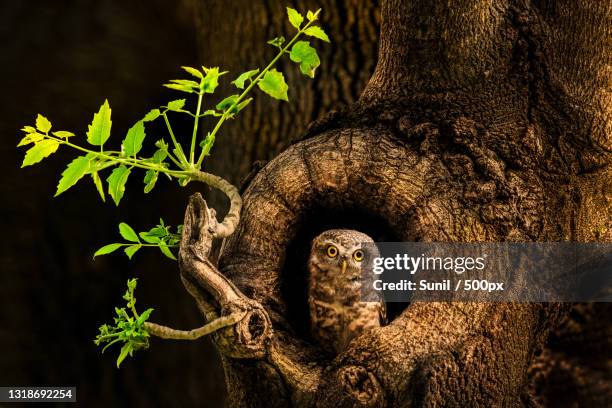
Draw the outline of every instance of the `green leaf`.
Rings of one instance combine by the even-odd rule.
[[[144,139],[146,135],[143,121],[139,121],[131,127],[128,131],[127,135],[122,143],[122,152],[127,156],[134,156],[141,150]]]
[[[124,245],[120,243],[111,243],[113,244],[109,244],[102,247],[96,251],[93,257],[95,258],[96,256],[109,254],[115,251]]]
[[[216,105],[216,109],[223,111],[227,110],[228,109],[233,105],[234,105],[237,100],[239,97],[238,93],[233,95],[229,96],[224,99]],[[236,109],[234,108],[232,113],[236,112]]]
[[[36,129],[34,127],[30,126],[24,126],[21,130],[26,133],[28,134],[31,133],[36,133]]]
[[[222,113],[220,113],[214,110],[210,110],[210,109],[205,111],[200,115],[207,116],[213,116],[217,117],[222,116]]]
[[[299,30],[302,23],[304,19],[302,15],[294,9],[289,7],[287,7],[287,12],[289,20],[292,25]]]
[[[56,137],[68,139],[70,137],[76,136],[75,135],[75,134],[71,132],[67,131],[56,131],[51,133]]]
[[[268,44],[281,48],[285,41],[285,37],[281,36],[279,37],[275,37],[274,39],[267,41],[267,45]]]
[[[310,46],[309,42],[305,41],[297,41],[292,48],[290,54],[290,59],[295,62],[300,63],[300,69],[302,73],[312,78],[314,77],[315,70],[320,64],[320,60],[315,49]]]
[[[52,154],[57,150],[59,146],[59,141],[46,139],[38,142],[32,147],[27,151],[21,167],[32,165],[39,162],[45,158]]]
[[[203,74],[197,69],[190,67],[186,66],[182,66],[181,68],[193,76],[197,78],[202,79],[203,78]]]
[[[32,143],[36,143],[44,139],[44,135],[37,133],[36,134],[34,130],[34,133],[30,133],[25,136],[21,140],[18,144],[17,147],[23,146]]]
[[[255,75],[259,72],[259,69],[254,69],[256,70],[251,70],[243,73],[240,75],[233,81],[231,83],[235,85],[238,89],[244,89],[246,80],[249,80]]]
[[[154,154],[152,158],[155,163],[161,164],[165,159],[168,155],[168,153],[167,148],[165,149],[158,149]]]
[[[143,232],[139,233],[139,235],[142,240],[149,244],[156,244],[160,242],[160,237],[153,235],[152,236],[150,232]]]
[[[214,136],[209,133],[204,140],[200,143],[200,147],[202,147],[203,151],[203,153],[202,153],[205,157],[209,155],[212,148],[214,144],[215,138],[215,136]]]
[[[314,21],[318,18],[318,14],[320,11],[320,9],[316,11],[318,12],[313,12],[309,10],[307,13],[307,19],[310,21]]]
[[[175,100],[168,103],[167,108],[172,111],[179,111],[184,107],[186,100],[184,99],[178,99],[180,100]]]
[[[137,324],[139,325],[143,325],[145,321],[147,321],[154,309],[152,308],[150,308],[141,313],[137,320]]]
[[[168,88],[171,89],[189,93],[193,93],[194,92],[192,88],[188,86],[178,84],[170,83],[168,84],[163,84],[163,86]]]
[[[116,363],[118,369],[120,365],[127,356],[129,352],[130,356],[132,352],[132,343],[128,342],[123,345],[120,353]]]
[[[218,67],[209,68],[203,67],[203,69],[206,74],[204,78],[201,83],[201,88],[204,93],[214,93],[214,92],[218,85],[218,78],[222,75],[226,74],[228,71],[220,72]]]
[[[141,247],[140,243],[135,245],[132,245],[125,248],[124,251],[125,253],[128,257],[131,260],[133,256]]]
[[[169,81],[172,83],[175,83],[181,85],[192,87],[199,87],[199,83],[195,81],[191,80],[183,79],[174,79]]]
[[[160,110],[158,109],[152,109],[152,110],[148,112],[142,120],[144,122],[149,122],[154,120],[158,118],[161,114]]]
[[[275,69],[270,69],[264,76],[261,81],[257,82],[260,89],[274,98],[277,99],[288,101],[288,97],[287,93],[288,89],[288,86],[285,81],[283,74]]]
[[[162,241],[161,240],[158,244],[161,251],[165,256],[176,261],[177,259],[172,253],[166,244]]]
[[[51,129],[52,125],[50,121],[47,118],[40,114],[38,114],[36,120],[36,128],[40,131],[44,133],[46,133]]]
[[[178,184],[182,187],[184,187],[192,180],[188,177],[190,176],[179,176],[177,180]]]
[[[96,146],[102,146],[110,136],[111,126],[112,126],[111,115],[111,109],[107,100],[106,99],[98,111],[94,116],[91,124],[88,126],[87,139],[90,144]]]
[[[243,109],[253,100],[253,98],[249,98],[241,102],[237,105],[237,112],[241,111]]]
[[[115,168],[107,179],[108,187],[108,192],[117,206],[119,203],[125,192],[125,185],[130,174],[130,169],[122,165],[116,168]]]
[[[86,174],[90,167],[90,161],[88,157],[82,156],[78,157],[68,164],[67,168],[63,171],[62,176],[57,186],[55,197],[62,193],[74,185]]]
[[[330,42],[329,38],[322,28],[318,26],[312,26],[307,28],[304,32],[305,34],[319,39],[329,43]]]
[[[144,186],[144,191],[145,193],[149,193],[154,187],[158,178],[158,172],[152,169],[148,169],[146,173],[144,178],[145,188]]]
[[[131,226],[130,228],[130,226],[126,223],[122,222],[119,225],[119,231],[121,236],[128,241],[133,242],[140,242],[138,236]]]
[[[103,202],[105,202],[105,195],[103,185],[99,175],[97,171],[90,173],[96,188]]]

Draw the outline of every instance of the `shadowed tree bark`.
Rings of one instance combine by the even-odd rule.
[[[211,236],[200,227],[205,215],[201,199],[193,198],[185,220],[191,241],[183,241],[180,266],[188,289],[208,317],[244,311],[241,323],[214,336],[224,361],[230,406],[372,406],[532,406],[537,403],[529,392],[528,372],[534,356],[540,352],[550,331],[563,319],[570,306],[556,304],[414,303],[396,315],[388,326],[364,334],[333,360],[327,359],[304,332],[305,265],[298,262],[306,249],[298,246],[329,226],[359,229],[376,238],[387,237],[410,241],[610,241],[610,134],[612,119],[609,72],[612,4],[601,2],[460,1],[456,2],[389,0],[383,3],[378,64],[358,102],[316,121],[300,141],[287,148],[254,176],[243,195],[244,205],[239,226],[226,243],[217,269],[207,259]],[[280,118],[291,126],[300,121],[298,114]],[[250,150],[246,143],[238,151]],[[599,402],[610,402],[607,394]],[[274,133],[283,128],[275,123]]]

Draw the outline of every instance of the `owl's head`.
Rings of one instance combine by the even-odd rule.
[[[362,267],[372,260],[372,258],[378,256],[378,252],[374,245],[363,246],[362,243],[373,243],[374,241],[368,235],[354,230],[336,229],[325,231],[313,239],[310,257],[310,263],[315,265],[324,270],[335,270],[343,274],[352,272],[361,271]]]

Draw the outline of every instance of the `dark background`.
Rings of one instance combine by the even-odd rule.
[[[0,386],[77,386],[77,400],[84,406],[220,406],[224,398],[223,376],[216,353],[207,339],[195,342],[151,341],[151,348],[128,359],[119,370],[115,366],[118,349],[110,349],[103,356],[93,342],[99,324],[112,321],[113,307],[125,303],[121,298],[128,277],[140,277],[137,293],[138,308],[154,307],[153,321],[181,328],[192,328],[202,324],[198,310],[179,282],[176,264],[151,250],[138,252],[131,264],[123,254],[92,259],[93,250],[118,238],[117,224],[124,220],[140,231],[154,225],[160,216],[173,226],[181,222],[188,192],[162,178],[158,188],[146,196],[142,191],[142,172],[133,173],[124,198],[118,209],[109,198],[102,204],[89,177],[58,198],[52,198],[62,170],[75,154],[65,148],[36,166],[19,169],[25,149],[15,147],[21,136],[20,127],[33,123],[37,112],[46,115],[56,128],[75,131],[83,144],[87,124],[106,97],[112,108],[113,132],[108,144],[118,145],[126,130],[151,108],[180,96],[160,86],[166,80],[178,77],[180,65],[199,65],[196,36],[189,10],[177,1],[99,1],[0,1],[1,79],[0,118],[2,193],[2,235],[0,249],[0,323]]]

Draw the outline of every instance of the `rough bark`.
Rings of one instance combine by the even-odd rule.
[[[328,361],[303,331],[305,302],[303,296],[305,274],[299,245],[329,226],[358,228],[376,238],[387,237],[409,241],[609,241],[611,237],[609,152],[612,115],[609,72],[612,4],[586,0],[577,8],[571,2],[475,1],[427,1],[389,0],[383,3],[379,63],[358,103],[316,122],[304,139],[285,150],[254,176],[243,196],[244,206],[239,227],[226,243],[218,269],[252,303],[251,308],[266,311],[262,323],[269,336],[256,356],[223,353],[230,406],[457,406],[532,406],[536,403],[529,393],[528,371],[534,356],[541,350],[550,331],[562,320],[570,305],[548,304],[412,303],[387,326],[356,338],[344,353]],[[197,294],[208,291],[206,284],[194,282]],[[233,342],[231,333],[225,333],[217,342]]]

